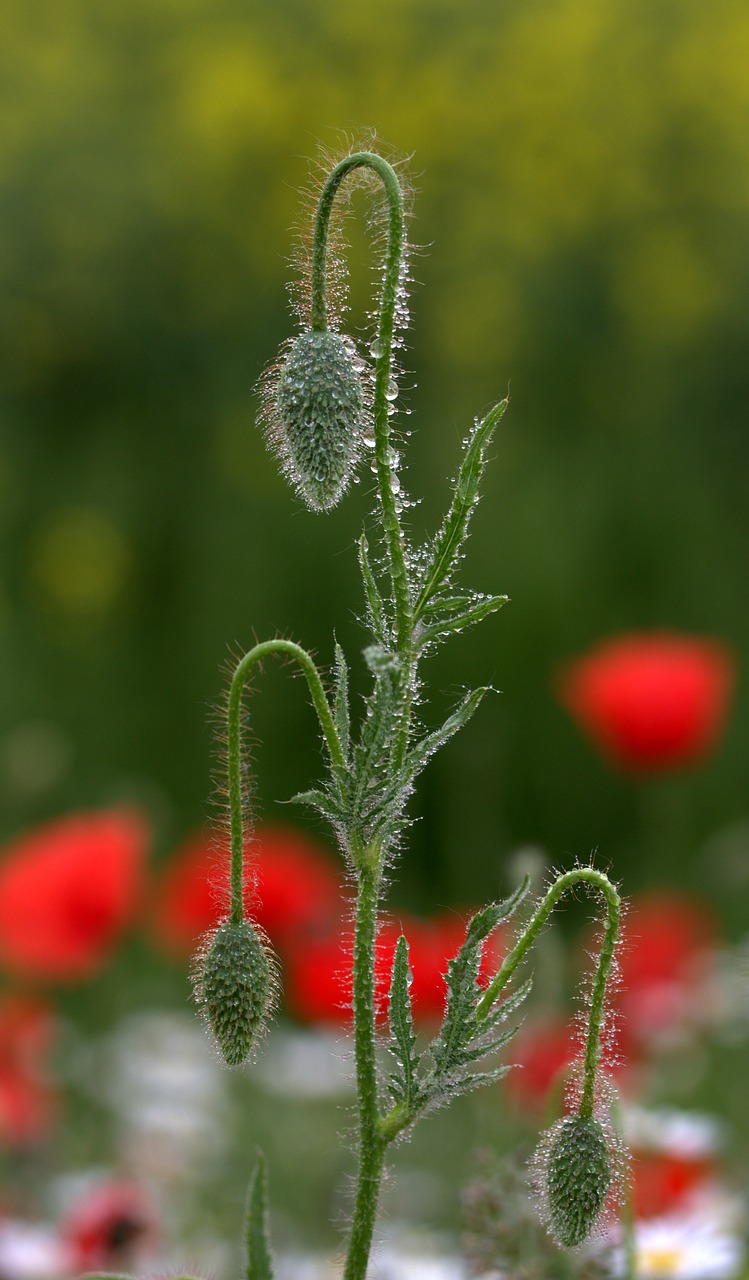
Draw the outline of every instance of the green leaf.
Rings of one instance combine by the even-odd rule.
[[[246,1280],[273,1280],[273,1270],[270,1246],[268,1215],[268,1187],[267,1164],[263,1153],[258,1150],[256,1164],[248,1190],[245,1224]]]
[[[482,1028],[485,1032],[491,1030],[517,1010],[530,993],[533,985],[533,977],[531,976],[514,992],[504,1000],[494,1004],[485,1016],[480,1019]]]
[[[389,1019],[392,1038],[389,1048],[399,1062],[400,1070],[391,1077],[391,1094],[411,1111],[416,1101],[417,1087],[416,1077],[420,1056],[413,1051],[417,1040],[414,1028],[410,984],[408,943],[404,935],[400,935],[395,950],[389,999]]]
[[[466,537],[471,514],[477,498],[479,486],[486,463],[486,452],[494,431],[509,402],[505,399],[491,410],[482,421],[476,423],[469,437],[467,448],[455,483],[452,502],[441,528],[434,540],[423,577],[423,585],[414,612],[414,620],[418,620],[427,604],[446,580],[454,567],[461,547]]]
[[[418,633],[418,646],[423,648],[444,636],[460,633],[503,607],[510,600],[507,595],[499,596],[467,596],[471,606],[460,611],[451,611],[431,622]]]
[[[392,665],[384,661],[375,679],[375,688],[368,699],[367,711],[361,726],[359,740],[353,752],[353,777],[350,795],[350,821],[365,826],[369,815],[379,799],[383,788],[392,783],[391,770],[393,727],[399,704],[397,688],[399,673]]]
[[[474,915],[469,924],[464,942],[458,954],[449,963],[446,977],[448,992],[446,1009],[442,1026],[432,1049],[437,1077],[444,1076],[458,1066],[460,1051],[468,1044],[474,1033],[474,1011],[480,989],[477,981],[483,943],[500,921],[503,904],[490,904]]]
[[[376,640],[384,647],[387,643],[388,633],[385,606],[374,576],[368,556],[368,543],[363,532],[359,541],[359,560],[365,592],[368,610],[368,620]]]
[[[509,919],[518,907],[528,890],[527,877],[514,893],[500,903],[490,904],[475,914],[469,922],[465,940],[457,955],[449,963],[446,977],[448,992],[446,1009],[441,1028],[431,1047],[433,1065],[431,1074],[423,1085],[423,1093],[438,1102],[442,1096],[454,1096],[505,1074],[509,1067],[501,1067],[485,1073],[466,1073],[464,1068],[505,1044],[515,1032],[514,1028],[496,1034],[499,1024],[515,1010],[530,988],[529,982],[503,1003],[492,1006],[483,1018],[476,1015],[483,989],[478,980],[483,945],[493,930]]]
[[[290,802],[308,805],[315,809],[327,820],[334,824],[340,823],[343,819],[341,799],[330,791],[325,789],[317,789],[313,788],[296,794],[291,798]]]
[[[485,695],[489,691],[487,687],[482,687],[465,695],[462,701],[439,728],[428,734],[417,743],[409,754],[408,762],[413,777],[424,768],[431,756],[467,723],[473,715]]]
[[[348,686],[348,670],[344,654],[340,644],[336,641],[335,647],[336,665],[336,674],[334,704],[334,720],[344,753],[348,755],[350,744],[350,720]]]

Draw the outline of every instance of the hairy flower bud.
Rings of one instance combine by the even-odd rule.
[[[288,346],[274,377],[275,404],[269,405],[268,418],[273,438],[290,480],[311,508],[326,511],[336,505],[346,488],[358,457],[363,421],[366,416],[366,398],[359,360],[342,337],[330,330],[309,330],[297,336]]]
[[[600,1212],[612,1183],[614,1171],[604,1128],[594,1116],[577,1114],[565,1118],[552,1132],[545,1153],[545,1185],[543,1189],[550,1217],[552,1231],[562,1246],[580,1245],[588,1236]]]
[[[260,1033],[272,998],[273,976],[268,953],[256,929],[246,920],[237,923],[227,920],[218,927],[200,961],[196,974],[196,997],[211,1027],[224,1060],[230,1067],[241,1065],[250,1054]]]

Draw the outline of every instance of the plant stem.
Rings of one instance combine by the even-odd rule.
[[[302,648],[293,642],[281,638],[259,643],[240,660],[233,674],[229,692],[227,722],[227,768],[230,826],[231,867],[230,872],[230,918],[233,923],[240,923],[244,915],[243,893],[244,820],[241,740],[242,720],[241,709],[242,695],[250,670],[267,655],[281,653],[293,658],[301,667],[306,677],[320,725],[327,744],[332,763],[336,769],[346,770],[345,757],[320,677],[312,657]]]
[[[358,858],[359,876],[354,947],[353,984],[353,1009],[359,1120],[359,1162],[355,1203],[343,1280],[365,1280],[378,1202],[386,1144],[381,1136],[377,1088],[374,989],[375,948],[380,880],[381,848],[370,845]]]
[[[605,994],[618,934],[621,912],[621,898],[615,887],[605,874],[591,867],[573,869],[559,876],[545,895],[525,930],[502,964],[498,972],[487,988],[477,1007],[477,1019],[486,1017],[504,985],[508,982],[534,942],[554,908],[567,890],[582,882],[590,883],[601,892],[606,902],[607,920],[591,993],[588,1025],[583,1063],[583,1087],[579,1109],[581,1115],[591,1115],[593,1108],[595,1082],[600,1053],[600,1037],[604,1014]]]
[[[345,176],[354,170],[365,167],[376,173],[383,183],[388,206],[388,233],[379,312],[373,412],[375,428],[375,455],[378,485],[396,607],[398,650],[401,657],[412,652],[412,604],[396,496],[393,490],[393,474],[389,459],[389,423],[387,391],[390,383],[396,304],[405,247],[405,215],[403,195],[397,175],[391,165],[379,155],[369,152],[356,152],[340,161],[328,176],[319,198],[313,234],[311,278],[311,324],[313,329],[326,329],[327,317],[325,281],[329,224],[334,198]]]

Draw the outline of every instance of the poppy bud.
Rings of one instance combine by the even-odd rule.
[[[205,1014],[227,1066],[240,1066],[250,1054],[262,1029],[273,991],[273,977],[268,953],[255,928],[246,919],[238,923],[227,920],[218,927],[200,961],[196,975],[196,998]]]
[[[545,1156],[545,1182],[544,1191],[554,1235],[563,1246],[580,1245],[588,1236],[600,1212],[612,1183],[614,1171],[604,1128],[595,1117],[577,1114],[565,1118],[551,1133]]]
[[[361,375],[361,363],[345,340],[330,330],[307,330],[291,340],[275,373],[275,405],[268,408],[271,433],[290,481],[313,510],[327,510],[336,505],[346,488],[358,457],[363,421],[366,417],[365,390]]]

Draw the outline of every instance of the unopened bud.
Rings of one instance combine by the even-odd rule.
[[[257,932],[247,919],[237,923],[227,920],[219,926],[202,957],[196,973],[196,998],[206,1017],[225,1061],[231,1067],[238,1066],[248,1058],[262,1029],[273,993],[273,976],[267,950]]]
[[[297,336],[290,344],[277,372],[274,435],[289,477],[305,501],[315,510],[326,510],[336,505],[346,488],[358,456],[365,406],[365,393],[357,358],[340,335],[328,330],[310,330]]]
[[[545,1192],[553,1234],[563,1246],[580,1245],[588,1236],[601,1210],[613,1180],[612,1162],[604,1127],[594,1116],[577,1114],[564,1119],[552,1134],[545,1155]]]

